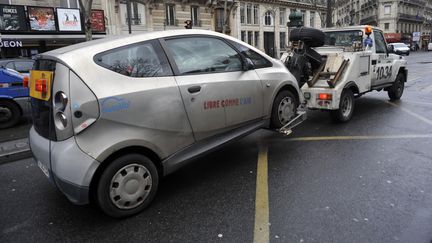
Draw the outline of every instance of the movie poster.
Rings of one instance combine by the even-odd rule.
[[[104,14],[103,10],[91,10],[91,21],[92,25],[91,25],[93,33],[94,32],[105,32],[105,23]]]
[[[31,30],[40,31],[56,31],[54,9],[49,7],[27,7],[28,15],[29,15],[30,27]]]
[[[82,27],[80,13],[79,9],[69,9],[57,8],[57,15],[59,30],[62,31],[82,31]]]
[[[0,5],[0,30],[5,31],[24,31],[28,30],[28,28],[26,22],[26,18],[25,11],[23,6],[5,5]]]

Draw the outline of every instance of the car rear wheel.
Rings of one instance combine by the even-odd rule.
[[[0,100],[0,129],[8,128],[14,126],[19,120],[21,116],[20,108],[19,107],[15,102],[6,100]]]
[[[274,101],[272,108],[271,119],[270,124],[272,128],[278,129],[287,124],[290,120],[294,118],[296,114],[298,106],[298,100],[296,96],[292,92],[288,90],[281,90],[277,95]]]
[[[388,95],[391,101],[392,100],[398,100],[400,99],[402,95],[404,90],[405,76],[401,73],[399,73],[396,78],[395,82],[393,84],[388,90]]]
[[[345,89],[342,93],[340,100],[339,109],[330,111],[331,116],[334,121],[339,122],[345,122],[349,121],[352,117],[354,110],[354,106],[355,102],[353,92],[349,89]]]
[[[129,154],[120,157],[111,162],[105,169],[102,174],[97,185],[96,196],[97,203],[99,207],[103,212],[112,217],[119,218],[131,216],[138,213],[147,207],[153,199],[157,191],[159,180],[157,170],[153,162],[145,156],[140,154]]]

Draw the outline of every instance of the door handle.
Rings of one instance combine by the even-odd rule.
[[[189,87],[188,90],[189,93],[196,93],[200,91],[201,90],[201,86],[191,86],[193,87]]]

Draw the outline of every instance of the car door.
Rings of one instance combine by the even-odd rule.
[[[262,99],[261,88],[258,76],[254,70],[244,71],[242,58],[239,53],[222,38],[204,35],[167,38],[163,42],[172,64],[188,116],[196,140],[201,140],[226,131],[231,127],[262,117]]]
[[[372,78],[372,86],[375,87],[383,85],[392,82],[391,77],[392,79],[392,62],[388,54],[387,50],[387,46],[383,35],[381,31],[375,29],[373,30],[374,38],[374,48],[376,52],[372,53],[371,60],[372,69],[373,73]]]

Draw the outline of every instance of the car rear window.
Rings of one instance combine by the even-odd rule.
[[[129,77],[153,77],[168,76],[172,75],[171,67],[170,66],[165,55],[157,41],[148,41],[143,43],[134,44],[106,51],[95,56],[95,62],[99,65],[110,70]]]

